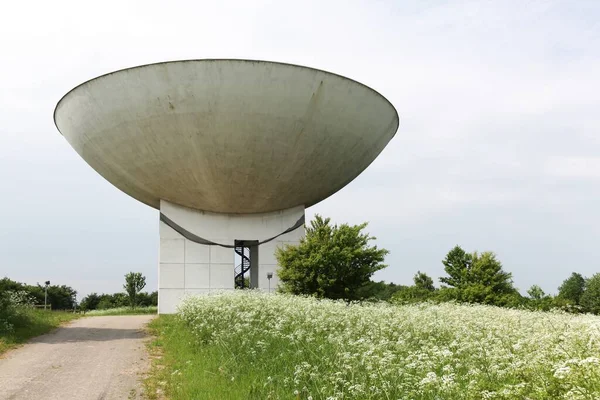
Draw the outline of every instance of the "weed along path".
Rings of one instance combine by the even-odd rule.
[[[149,361],[146,353],[144,325],[152,319],[153,315],[132,315],[130,316],[102,316],[81,318],[51,333],[35,338],[25,345],[0,356],[0,399],[25,399],[29,400],[44,399],[71,399],[84,400],[135,399],[140,398],[141,392],[140,374],[146,371]]]

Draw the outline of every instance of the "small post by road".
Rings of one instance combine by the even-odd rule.
[[[45,284],[45,297],[44,310],[48,309],[47,308],[47,291],[49,284],[50,286],[50,281],[46,281]]]
[[[273,272],[267,272],[268,286],[268,293],[272,292],[271,291],[271,285],[270,283],[273,276]]]

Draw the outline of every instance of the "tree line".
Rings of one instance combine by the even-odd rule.
[[[587,279],[575,271],[562,283],[556,296],[548,295],[536,284],[527,291],[527,296],[522,296],[514,286],[511,273],[505,271],[501,263],[493,252],[467,252],[457,245],[449,251],[442,261],[447,276],[439,277],[440,287],[436,288],[431,277],[419,271],[413,276],[413,285],[408,286],[382,282],[375,282],[370,279],[375,272],[387,267],[383,262],[388,251],[369,244],[375,238],[363,232],[367,223],[352,226],[347,224],[335,225],[329,219],[317,215],[307,228],[305,236],[298,245],[286,246],[277,250],[276,255],[280,268],[278,273],[281,281],[280,290],[288,293],[334,299],[357,300],[383,300],[402,304],[429,301],[439,302],[444,301],[485,304],[506,307],[516,307],[540,310],[560,309],[573,312],[586,312],[600,314],[600,272]]]
[[[34,285],[30,285],[14,281],[4,276],[0,281],[0,293],[19,293],[23,296],[25,296],[35,305],[45,305],[45,294],[47,289],[47,303],[54,310],[71,310],[75,307],[77,303],[76,299],[77,291],[71,287],[66,285],[53,285],[43,286],[39,284]]]
[[[127,307],[131,307],[131,302],[129,297],[126,293],[120,292],[121,293],[105,294],[91,293],[82,299],[80,306],[81,310],[87,311],[96,309],[101,310],[114,308]],[[143,292],[138,293],[137,300],[134,307],[139,307],[158,306],[158,291],[154,291],[149,293]]]
[[[124,292],[109,294],[92,293],[84,297],[78,305],[76,298],[77,291],[68,285],[53,285],[43,286],[39,284],[35,285],[30,285],[14,281],[6,277],[0,280],[0,294],[18,295],[26,303],[42,307],[45,303],[46,289],[47,291],[47,303],[52,310],[72,310],[78,307],[83,310],[106,309],[129,306],[135,307],[158,306],[158,291],[149,293],[141,291],[146,285],[144,276],[138,272],[129,272],[125,277]]]
[[[446,256],[442,262],[447,276],[440,278],[441,288],[435,288],[431,277],[419,271],[413,276],[413,285],[401,287],[392,294],[390,298],[393,302],[406,303],[429,301],[459,301],[457,302],[487,304],[506,307],[520,307],[547,311],[553,309],[560,309],[572,312],[600,313],[600,274],[596,274],[589,278],[585,278],[581,274],[574,272],[559,286],[557,295],[546,294],[537,284],[527,290],[527,296],[523,296],[513,285],[511,273],[504,271],[500,262],[493,252],[476,253],[467,253],[459,246],[455,246]]]

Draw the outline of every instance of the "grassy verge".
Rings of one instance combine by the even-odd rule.
[[[85,312],[85,316],[111,316],[126,315],[149,314],[157,314],[157,306],[150,306],[148,307],[137,307],[132,309],[131,307],[122,307],[109,309],[99,310],[93,310]]]
[[[163,399],[165,397],[172,399],[212,399],[216,400],[239,399],[252,399],[248,395],[250,388],[247,381],[232,381],[230,376],[223,368],[220,348],[201,346],[187,324],[175,315],[161,315],[150,323],[148,327],[154,338],[148,345],[153,360],[151,372],[145,382],[147,397],[151,400]]]
[[[70,312],[54,311],[50,311],[35,309],[20,309],[18,314],[12,317],[11,322],[14,328],[9,332],[0,332],[0,354],[25,342],[31,338],[48,332],[71,320],[78,318],[80,315]]]
[[[155,337],[149,346],[154,357],[153,367],[146,382],[149,398],[194,399],[295,399],[299,400],[452,399],[474,400],[484,398],[505,399],[597,399],[600,392],[600,342],[598,338],[598,316],[508,310],[494,307],[448,304],[424,304],[399,307],[385,304],[351,304],[307,298],[237,291],[230,293],[185,299],[177,316],[160,316],[151,323],[150,328]]]

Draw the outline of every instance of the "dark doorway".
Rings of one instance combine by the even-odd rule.
[[[254,288],[258,287],[258,241],[254,240],[235,240],[234,244],[235,256],[234,285],[236,289]]]

